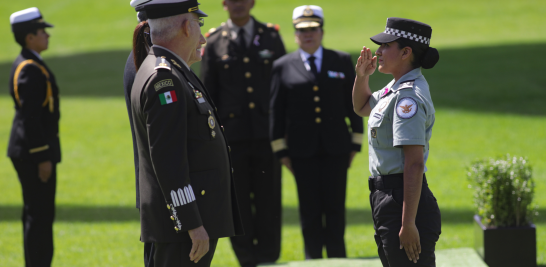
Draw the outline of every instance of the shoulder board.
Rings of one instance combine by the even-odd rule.
[[[405,81],[400,83],[397,89],[397,90],[408,89],[412,89],[414,84],[414,81],[416,80],[412,80],[408,81]]]
[[[170,71],[171,69],[171,64],[167,61],[165,57],[158,57],[156,60],[156,64],[154,69],[157,70],[161,69],[165,69]]]
[[[220,26],[216,28],[210,28],[206,34],[205,32],[205,37],[207,38],[212,35],[218,32],[219,32],[223,25]]]
[[[278,31],[280,30],[280,26],[279,24],[267,23],[267,25],[266,23],[267,27],[275,30]]]

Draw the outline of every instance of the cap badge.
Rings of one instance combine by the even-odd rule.
[[[190,8],[189,7],[188,12],[193,12],[199,10],[198,6]]]
[[[313,16],[314,13],[312,9],[308,6],[303,12],[303,15],[306,16]]]

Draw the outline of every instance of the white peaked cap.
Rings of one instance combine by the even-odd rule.
[[[323,10],[321,7],[314,5],[303,5],[305,6],[300,6],[295,8],[293,12],[293,17],[292,19],[294,20],[298,18],[306,15],[309,9],[312,10],[312,15],[319,17],[323,19],[324,18],[323,14]]]
[[[151,0],[131,0],[130,5],[134,8],[142,4],[147,3],[153,1]]]
[[[24,22],[39,18],[41,17],[41,14],[37,7],[32,7],[27,9],[15,12],[16,13],[11,14],[10,19],[10,24],[12,24]]]

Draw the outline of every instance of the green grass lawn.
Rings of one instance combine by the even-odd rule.
[[[356,57],[362,45],[375,47],[368,38],[384,29],[386,18],[392,16],[408,17],[431,24],[434,30],[431,44],[440,50],[441,60],[434,69],[424,71],[428,81],[437,111],[431,146],[427,177],[442,210],[443,228],[437,249],[473,247],[472,215],[474,211],[465,168],[474,159],[508,153],[528,157],[533,165],[536,184],[536,203],[540,205],[541,216],[537,217],[538,263],[546,266],[546,193],[546,97],[544,68],[546,37],[543,27],[546,23],[546,5],[542,0],[530,1],[415,1],[410,5],[402,1],[318,1],[258,0],[254,14],[261,21],[279,23],[287,48],[292,52],[296,47],[292,38],[291,13],[295,6],[312,3],[325,8],[325,47],[348,51]],[[13,116],[13,102],[6,92],[11,62],[20,50],[12,40],[7,19],[12,12],[32,6],[40,7],[46,20],[56,25],[51,31],[51,49],[43,54],[56,76],[61,90],[61,131],[63,162],[59,165],[54,266],[142,266],[142,256],[138,212],[134,207],[134,177],[130,131],[123,96],[122,82],[123,68],[130,49],[132,30],[136,23],[136,16],[126,0],[84,2],[72,0],[41,0],[37,2],[23,0],[0,3],[0,16],[5,18],[0,30],[7,37],[0,45],[0,130],[0,153],[5,153]],[[349,172],[346,242],[349,258],[376,257],[367,186],[368,169],[367,147],[363,147]],[[0,158],[0,266],[23,266],[21,222],[21,189],[8,157]],[[281,262],[303,259],[303,249],[298,217],[296,188],[293,177],[285,171],[283,178],[283,232]],[[201,8],[210,15],[203,30],[214,27],[227,18],[219,1],[203,0]],[[227,239],[222,239],[212,266],[238,266]],[[372,78],[372,87],[378,90],[391,79],[377,71]]]

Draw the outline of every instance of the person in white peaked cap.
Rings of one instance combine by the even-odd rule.
[[[41,57],[41,53],[47,49],[49,44],[49,35],[44,29],[54,26],[44,21],[38,8],[33,7],[13,13],[10,17],[11,28],[16,41],[22,48],[21,52],[12,65],[9,84],[10,92],[15,104],[15,113],[8,146],[8,154],[18,175],[22,187],[24,208],[22,217],[24,237],[24,253],[26,266],[50,266],[53,258],[53,226],[55,210],[56,166],[61,160],[61,152],[58,132],[60,115],[59,110],[59,92],[54,75]]]

